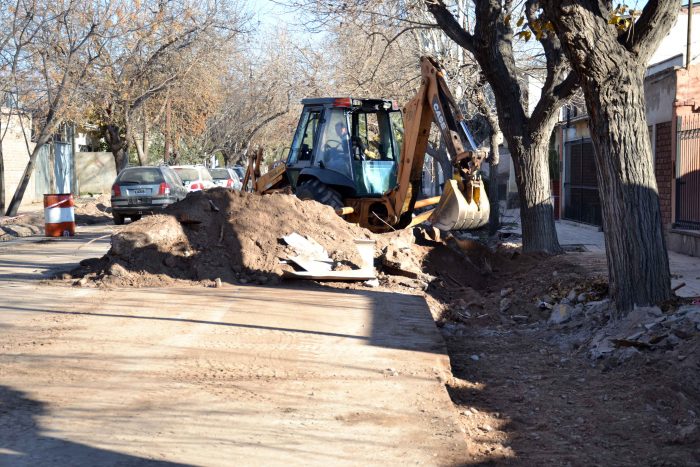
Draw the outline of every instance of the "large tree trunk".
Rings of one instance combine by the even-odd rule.
[[[524,252],[544,252],[552,254],[557,254],[563,251],[558,241],[553,215],[554,209],[551,194],[548,160],[548,135],[543,132],[528,138],[528,144],[521,144],[523,138],[506,137],[508,141],[515,173],[520,203],[520,212]]]
[[[591,114],[591,133],[594,146],[608,262],[610,290],[619,310],[629,310],[635,305],[647,306],[669,299],[671,295],[669,265],[661,218],[660,207],[645,113],[645,102],[643,91],[644,66],[627,64],[619,69],[617,75],[584,80],[582,84],[589,109],[595,109]]]
[[[513,48],[514,32],[507,17],[512,13],[507,2],[482,0],[474,3],[474,28],[473,33],[464,28],[454,16],[452,11],[444,0],[426,0],[425,4],[442,30],[459,45],[473,54],[492,90],[495,98],[500,129],[507,140],[514,164],[520,199],[523,236],[523,251],[530,252],[560,253],[562,249],[558,242],[554,221],[548,166],[548,152],[547,143],[557,116],[557,112],[562,102],[572,93],[576,83],[575,76],[569,73],[558,42],[548,37],[543,37],[540,42],[543,47],[547,73],[539,101],[529,117],[524,105],[521,71],[516,64]],[[538,8],[534,2],[525,2],[527,15],[533,16]]]
[[[640,17],[630,30],[622,34],[612,25],[608,24],[608,13],[591,7],[590,0],[547,0],[544,4],[572,66],[580,78],[590,118],[590,129],[594,147],[608,263],[610,291],[620,314],[624,314],[637,305],[646,306],[661,302],[671,297],[669,264],[663,231],[650,142],[645,114],[644,77],[648,60],[675,20],[679,10],[677,0],[658,0],[647,3]]]

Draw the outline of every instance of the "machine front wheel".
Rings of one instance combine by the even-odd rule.
[[[314,178],[302,182],[297,186],[296,195],[299,199],[306,200],[314,200],[318,202],[329,206],[335,209],[341,209],[344,205],[341,195],[334,189]]]

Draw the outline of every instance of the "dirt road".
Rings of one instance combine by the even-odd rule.
[[[107,249],[106,239],[96,240],[108,227],[96,227],[81,239],[43,243],[13,242],[0,246],[0,325],[3,335],[0,359],[0,465],[161,465],[402,464],[455,465],[462,461],[467,446],[443,382],[450,372],[445,346],[421,297],[376,292],[250,287],[109,290],[43,284],[38,280],[55,265],[64,266],[82,257],[97,256]]]

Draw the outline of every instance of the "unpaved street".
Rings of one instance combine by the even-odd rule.
[[[0,362],[0,465],[116,465],[179,464],[209,465],[354,464],[405,464],[455,465],[463,458],[466,443],[443,383],[450,371],[444,345],[422,297],[380,292],[226,286],[217,289],[200,287],[127,289],[110,290],[43,283],[39,280],[55,266],[61,268],[83,257],[97,256],[106,251],[108,227],[94,227],[79,238],[43,242],[21,241],[0,245],[0,325],[3,335]]]

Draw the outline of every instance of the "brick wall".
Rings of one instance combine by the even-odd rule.
[[[677,81],[676,100],[674,104],[676,108],[676,115],[680,116],[700,112],[700,64],[696,64],[687,69],[681,69],[677,70]]]
[[[672,126],[671,122],[664,122],[656,125],[655,148],[655,171],[661,208],[662,222],[665,226],[671,224],[672,218],[672,187],[673,179],[672,134]]]

